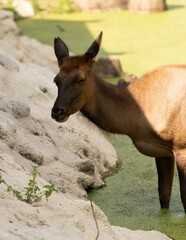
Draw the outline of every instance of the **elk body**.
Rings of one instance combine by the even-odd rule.
[[[161,208],[169,208],[173,179],[175,161],[178,170],[180,185],[181,200],[186,213],[186,65],[176,65],[161,67],[145,75],[132,83],[128,86],[116,86],[108,84],[99,77],[93,71],[94,58],[98,53],[102,37],[102,31],[84,55],[69,57],[69,51],[66,45],[60,38],[56,38],[54,42],[54,48],[60,70],[54,80],[58,88],[58,95],[56,100],[52,109],[52,118],[59,122],[63,122],[67,120],[70,115],[80,111],[89,119],[102,129],[112,133],[126,134],[132,139],[133,143],[140,152],[144,154],[155,158],[158,175],[158,185],[159,197]]]

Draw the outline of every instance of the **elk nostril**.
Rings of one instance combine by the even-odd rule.
[[[55,118],[55,117],[63,115],[65,110],[63,109],[65,108],[60,107],[56,107],[58,108],[53,108],[52,111],[52,117]]]
[[[55,109],[55,113],[58,115],[63,115],[64,111],[64,108],[60,107],[60,108]]]

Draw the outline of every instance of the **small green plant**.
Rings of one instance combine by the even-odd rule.
[[[40,189],[36,180],[36,179],[39,175],[38,166],[33,164],[31,173],[31,178],[28,183],[28,184],[24,189],[22,194],[22,192],[15,189],[11,186],[3,179],[2,173],[7,173],[2,169],[0,169],[0,184],[4,184],[7,188],[7,192],[12,192],[13,195],[17,197],[18,200],[23,201],[30,204],[37,202],[37,203],[41,201],[44,196],[48,202],[48,198],[52,195],[53,192],[58,192],[57,188],[52,184],[48,184],[43,186],[43,189]]]
[[[25,187],[25,196],[26,196],[25,200],[27,203],[40,202],[41,200],[42,195],[43,195],[45,194],[41,194],[41,191],[36,181],[36,179],[39,174],[38,170],[38,166],[34,165],[32,167],[32,171],[31,173],[32,179],[29,180],[28,185],[29,186]]]

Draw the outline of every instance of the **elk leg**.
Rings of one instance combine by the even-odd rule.
[[[169,204],[171,195],[172,187],[174,172],[174,158],[170,157],[158,157],[154,160],[156,160],[156,164],[158,175],[158,185],[159,199],[161,208],[169,208]]]
[[[180,192],[182,203],[186,214],[186,153],[185,155],[181,154],[177,154],[176,156],[176,160],[178,172],[180,185]]]

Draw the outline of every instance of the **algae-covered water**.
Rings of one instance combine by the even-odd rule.
[[[177,171],[175,173],[172,196],[171,201],[170,210],[161,210],[159,204],[157,187],[157,174],[154,159],[145,156],[139,153],[135,148],[128,137],[115,135],[111,140],[117,151],[118,155],[122,162],[122,166],[118,173],[115,175],[106,179],[106,187],[89,192],[89,198],[91,199],[105,212],[112,225],[127,227],[134,230],[138,229],[145,230],[159,230],[175,240],[186,240],[186,218],[181,204]]]

